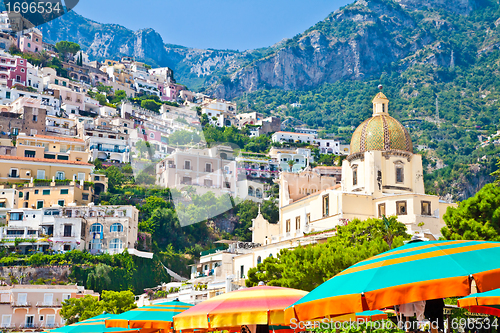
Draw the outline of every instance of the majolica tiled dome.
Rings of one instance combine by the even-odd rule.
[[[398,150],[413,153],[413,145],[409,134],[405,127],[398,121],[387,114],[386,107],[388,104],[388,100],[383,94],[379,93],[374,100],[374,115],[358,126],[353,135],[351,140],[350,149],[351,154],[373,150],[387,151],[388,150]],[[376,104],[380,104],[380,108],[377,108]],[[381,106],[385,101],[385,107]]]

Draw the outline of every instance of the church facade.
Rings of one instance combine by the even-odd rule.
[[[443,215],[451,204],[440,200],[438,196],[425,194],[422,161],[421,155],[413,153],[413,146],[409,133],[401,123],[389,115],[389,99],[380,91],[373,100],[373,116],[358,126],[353,135],[350,147],[351,154],[343,161],[341,186],[313,193],[296,201],[292,200],[285,202],[280,198],[280,241],[294,238],[304,233],[300,229],[305,229],[309,232],[334,229],[335,226],[345,224],[354,219],[379,218],[383,216],[397,216],[398,220],[406,225],[409,233],[432,239],[438,238],[441,234],[440,230],[444,226]]]

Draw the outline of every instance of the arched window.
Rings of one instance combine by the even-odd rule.
[[[116,223],[112,224],[110,228],[110,232],[123,232],[124,229],[122,224],[120,223]]]
[[[403,164],[400,163],[395,165],[396,179],[396,183],[404,183],[404,168]]]
[[[56,174],[55,179],[60,180],[64,180],[65,178],[65,173],[61,171],[57,171]]]
[[[260,264],[262,261],[261,256],[258,256],[257,260],[257,264]]]
[[[353,185],[354,186],[356,186],[358,183],[357,170],[357,166],[354,166],[352,169]]]
[[[262,190],[258,188],[256,190],[256,197],[258,198],[262,198]]]
[[[269,256],[270,258],[273,257],[273,254],[270,254]]]
[[[103,232],[103,228],[102,224],[99,223],[95,223],[91,225],[90,230],[91,233],[101,233]]]
[[[109,249],[121,249],[123,248],[123,244],[121,240],[117,238],[114,239],[110,241]]]
[[[254,196],[254,191],[253,187],[248,187],[248,195],[250,196]]]

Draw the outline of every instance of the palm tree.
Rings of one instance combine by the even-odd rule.
[[[289,159],[288,164],[290,168],[290,172],[292,172],[293,166],[295,165],[295,161],[294,160],[290,160]]]

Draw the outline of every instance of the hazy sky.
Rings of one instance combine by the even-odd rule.
[[[236,49],[243,50],[269,46],[285,38],[290,38],[305,30],[324,18],[330,13],[355,0],[81,0],[74,10],[83,16],[102,23],[116,23],[133,30],[144,28],[152,28],[161,34],[165,43],[177,44],[190,47],[222,49]]]

